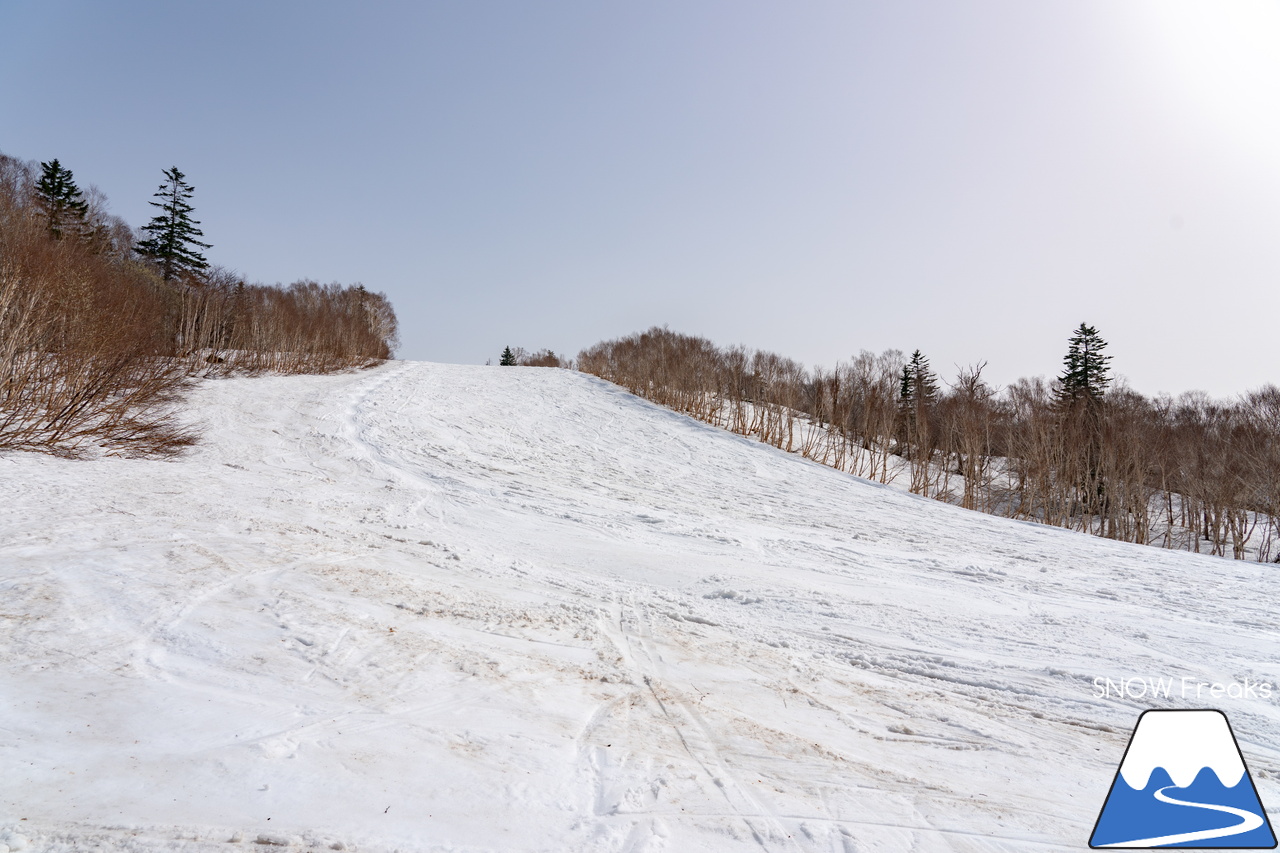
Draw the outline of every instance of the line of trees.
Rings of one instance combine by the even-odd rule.
[[[195,437],[175,416],[182,391],[191,377],[264,371],[321,372],[375,364],[391,356],[396,340],[396,316],[385,296],[364,289],[304,281],[285,287],[251,284],[207,262],[189,201],[192,191],[177,168],[167,170],[155,204],[161,211],[139,234],[107,210],[105,198],[96,189],[80,190],[71,171],[56,160],[35,165],[0,154],[0,449],[27,449],[74,455],[92,446],[128,455],[177,452]]]
[[[574,365],[570,359],[559,356],[551,350],[546,348],[530,353],[522,347],[512,347],[506,346],[500,356],[498,366],[515,366],[548,367],[571,369]]]
[[[1216,402],[1199,392],[1153,399],[1112,384],[1104,342],[1094,328],[1081,324],[1070,340],[1063,373],[1057,380],[1021,379],[1001,391],[982,379],[983,363],[960,369],[952,383],[942,383],[920,350],[907,357],[894,349],[878,355],[866,351],[831,370],[807,368],[778,354],[738,346],[722,348],[705,339],[659,328],[598,344],[579,353],[577,367],[673,410],[854,474],[888,483],[901,477],[911,491],[971,509],[1071,528],[1119,540],[1260,561],[1280,561],[1280,389],[1271,385],[1231,402]]]

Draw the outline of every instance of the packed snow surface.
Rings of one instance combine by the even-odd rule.
[[[1276,568],[1123,544],[964,511],[864,481],[662,410],[594,378],[561,370],[396,363],[352,375],[203,382],[191,399],[204,442],[173,462],[0,455],[0,851],[343,849],[353,851],[1073,851],[1085,846],[1140,711],[1147,707],[1221,707],[1228,715],[1265,806],[1280,807],[1280,696],[1100,697],[1094,680],[1159,677],[1223,684],[1277,682]]]

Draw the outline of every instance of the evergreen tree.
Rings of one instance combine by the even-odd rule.
[[[508,345],[503,351],[500,358],[499,366],[514,366],[517,364],[515,355]]]
[[[89,205],[74,181],[72,172],[61,165],[56,157],[53,161],[41,163],[42,174],[35,186],[35,200],[40,213],[45,217],[49,232],[53,238],[59,239],[68,234],[75,236],[85,236],[88,231],[86,219]]]
[[[909,406],[914,394],[914,374],[909,364],[903,366],[900,383],[900,400],[903,407]]]
[[[1110,502],[1108,477],[1102,466],[1104,421],[1103,396],[1110,381],[1108,364],[1112,358],[1101,354],[1107,344],[1099,335],[1096,329],[1082,322],[1072,335],[1064,361],[1064,373],[1059,378],[1057,400],[1062,416],[1059,427],[1064,459],[1063,475],[1067,482],[1074,482],[1074,498],[1071,514],[1089,517],[1107,514]]]
[[[137,253],[157,264],[164,279],[168,281],[198,275],[210,265],[198,249],[212,246],[197,239],[204,235],[197,226],[201,223],[189,217],[194,208],[188,203],[194,189],[184,181],[184,176],[176,166],[164,172],[166,181],[153,196],[162,200],[149,203],[162,210],[141,230],[151,236],[134,246]]]
[[[897,437],[899,454],[909,457],[916,450],[923,449],[922,444],[927,443],[930,411],[937,397],[938,387],[937,379],[931,370],[928,359],[917,349],[903,368],[900,381],[899,421]]]
[[[1082,322],[1069,341],[1068,353],[1064,358],[1064,373],[1059,379],[1061,386],[1058,392],[1059,402],[1068,407],[1082,400],[1092,405],[1100,402],[1110,381],[1108,365],[1112,358],[1101,354],[1107,343],[1101,338],[1096,329]]]
[[[938,388],[936,376],[932,373],[928,359],[917,349],[913,353],[909,362],[904,366],[900,386],[900,396],[904,407],[914,407],[918,404],[931,404],[936,399]]]

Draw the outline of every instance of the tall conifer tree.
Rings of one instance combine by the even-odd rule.
[[[928,358],[918,349],[913,352],[908,364],[904,367],[901,384],[901,393],[904,400],[912,404],[921,403],[931,403],[935,400],[938,390],[937,378],[931,371]]]
[[[918,348],[903,368],[900,380],[900,389],[898,433],[899,452],[908,456],[926,436],[931,410],[937,398],[938,382],[930,367],[928,359]]]
[[[1107,345],[1095,328],[1082,322],[1072,335],[1064,361],[1064,372],[1059,378],[1057,401],[1062,416],[1060,424],[1067,479],[1075,482],[1075,505],[1072,511],[1088,517],[1107,514],[1110,500],[1108,478],[1102,464],[1105,411],[1103,397],[1110,382],[1109,369],[1110,356],[1101,355]]]
[[[153,196],[162,200],[149,203],[162,211],[141,230],[151,236],[135,245],[135,252],[156,263],[165,281],[197,276],[209,267],[208,262],[198,250],[212,246],[197,239],[204,234],[197,226],[201,223],[189,217],[194,208],[188,202],[194,189],[184,181],[185,176],[176,166],[164,172],[166,179]]]
[[[41,177],[35,186],[36,204],[45,219],[51,236],[58,240],[69,234],[73,236],[84,236],[89,232],[86,220],[88,205],[81,191],[74,182],[73,173],[67,169],[56,158],[51,161],[41,163]]]
[[[1064,358],[1064,374],[1059,378],[1061,385],[1057,396],[1063,405],[1070,406],[1083,400],[1092,405],[1100,402],[1111,380],[1109,374],[1111,357],[1102,355],[1102,350],[1108,345],[1095,328],[1082,322],[1069,341],[1068,353]]]

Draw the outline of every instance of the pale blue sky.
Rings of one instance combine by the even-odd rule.
[[[360,281],[391,296],[402,322],[402,358],[481,363],[509,344],[567,352],[656,324],[828,366],[862,349],[923,349],[946,379],[958,364],[987,360],[993,381],[1058,372],[1070,330],[1088,320],[1110,340],[1114,367],[1145,393],[1203,388],[1223,396],[1280,380],[1280,6],[1274,2],[1071,0],[1035,2],[529,2],[343,3],[0,0],[0,151],[28,160],[61,159],[83,185],[97,184],[129,223],[143,225],[163,168],[177,164],[188,176],[213,261],[260,281]]]

